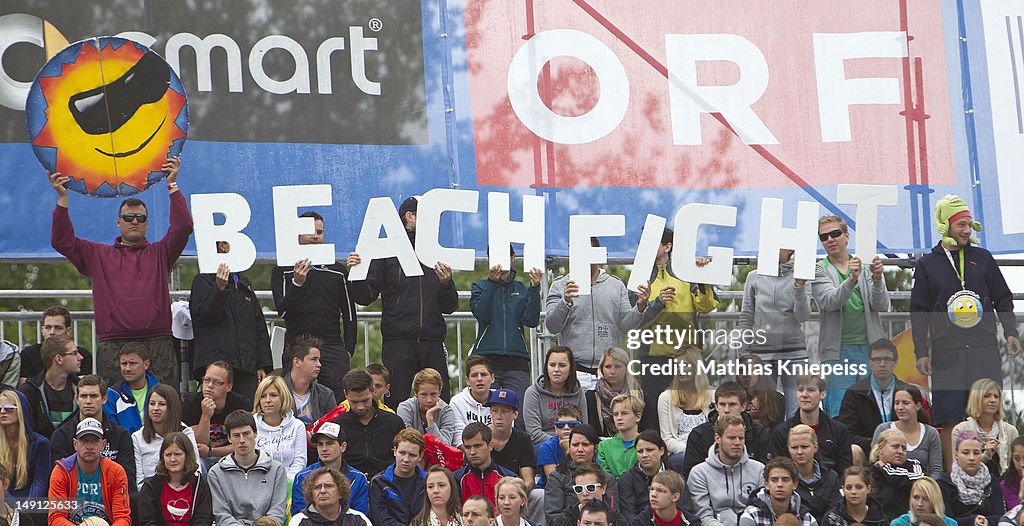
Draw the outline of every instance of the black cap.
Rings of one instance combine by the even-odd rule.
[[[407,212],[411,212],[416,213],[418,204],[418,200],[417,197],[409,197],[402,203],[399,209],[399,216],[404,219],[404,217]]]

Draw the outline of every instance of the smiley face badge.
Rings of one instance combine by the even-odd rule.
[[[69,189],[94,197],[119,197],[140,193],[166,176],[160,169],[168,158],[179,154],[184,144],[188,126],[187,100],[181,81],[167,63],[149,48],[130,40],[117,37],[97,37],[71,44],[48,60],[33,82],[26,105],[27,127],[34,152],[46,170],[70,177]]]
[[[950,320],[954,325],[963,329],[968,329],[974,327],[981,321],[983,314],[983,307],[981,303],[980,298],[976,293],[965,289],[957,292],[951,296],[947,303],[947,313]]]

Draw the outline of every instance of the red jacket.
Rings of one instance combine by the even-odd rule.
[[[461,498],[463,502],[470,497],[480,495],[490,501],[492,505],[496,506],[495,486],[500,479],[507,476],[512,477],[520,476],[497,464],[492,461],[489,467],[482,471],[473,467],[467,462],[463,468],[453,474],[458,484]]]
[[[124,470],[118,463],[106,458],[100,458],[99,468],[101,473],[103,503],[109,517],[111,526],[132,526],[128,492],[128,480]],[[78,480],[77,453],[69,457],[57,461],[50,478],[48,498],[54,501],[75,501],[77,497]],[[48,518],[48,526],[76,526],[68,518],[68,509],[50,511]]]
[[[193,222],[184,197],[180,191],[170,194],[169,227],[165,236],[154,244],[144,241],[136,245],[123,245],[119,236],[112,246],[76,238],[68,208],[57,205],[52,213],[51,246],[68,259],[82,275],[89,277],[92,285],[97,340],[140,338],[172,335],[168,280],[171,267],[185,248],[193,228]]]

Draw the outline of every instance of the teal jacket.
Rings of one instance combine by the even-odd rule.
[[[513,270],[509,282],[495,282],[488,279],[480,280],[472,284],[470,306],[472,312],[479,323],[478,333],[472,353],[488,356],[506,356],[529,360],[530,357],[523,327],[535,327],[539,324],[540,312],[540,287],[530,287],[516,280],[516,274]]]

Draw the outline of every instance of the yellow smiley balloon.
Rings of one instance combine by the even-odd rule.
[[[100,37],[74,43],[52,57],[40,71],[32,85],[26,107],[29,135],[36,156],[49,172],[59,172],[71,178],[70,189],[92,196],[109,197],[132,195],[144,190],[164,177],[161,167],[168,158],[180,154],[188,128],[186,95],[180,81],[168,64],[154,52],[133,41],[116,37]]]

